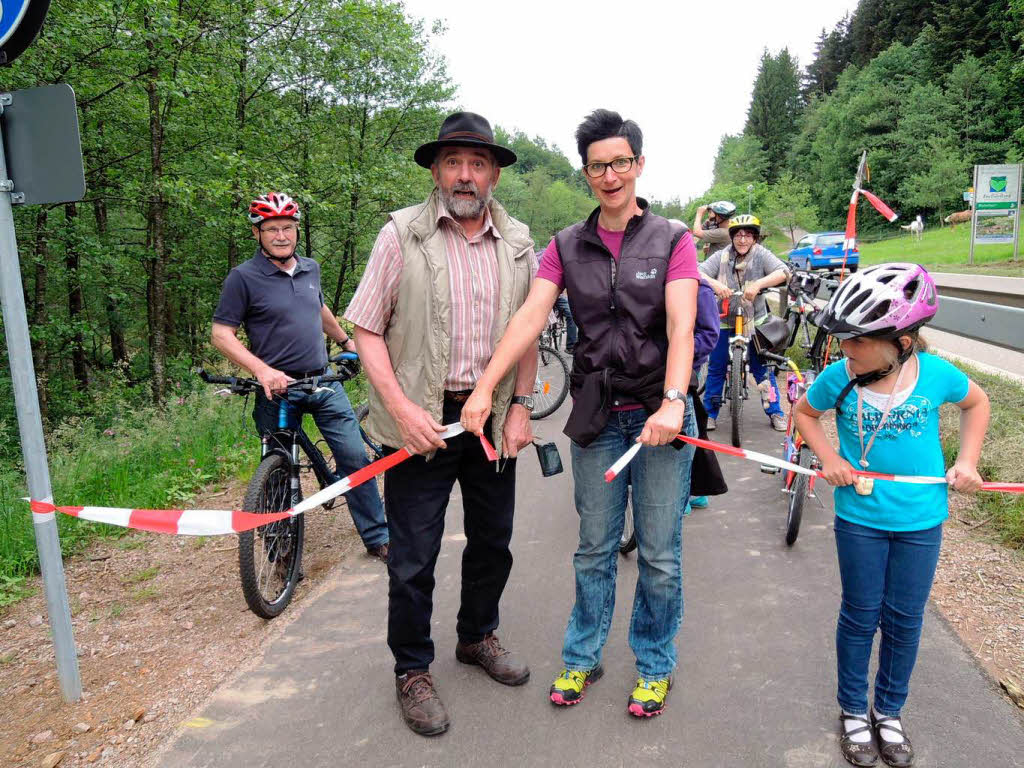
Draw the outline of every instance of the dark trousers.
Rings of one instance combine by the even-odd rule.
[[[385,477],[385,506],[388,510],[390,544],[389,565],[388,644],[395,658],[395,674],[429,667],[435,656],[430,632],[436,564],[444,530],[445,513],[454,483],[458,481],[463,496],[465,544],[463,552],[461,602],[456,629],[459,640],[476,643],[499,625],[498,605],[512,566],[510,547],[515,493],[515,460],[503,460],[501,473],[495,472],[495,463],[487,461],[478,437],[467,433],[446,441],[448,448],[437,452],[431,461],[416,455],[388,471]],[[444,402],[443,424],[458,422],[462,403]],[[484,431],[490,435],[490,421]]]

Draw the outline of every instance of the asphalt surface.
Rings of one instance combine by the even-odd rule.
[[[532,450],[520,461],[513,571],[502,602],[501,641],[529,660],[533,678],[524,686],[509,689],[492,681],[478,668],[459,664],[453,656],[463,538],[458,490],[452,497],[438,569],[433,628],[438,653],[432,671],[453,722],[449,733],[426,740],[403,725],[395,698],[391,657],[385,642],[387,576],[378,563],[360,557],[336,570],[327,586],[264,652],[260,662],[222,688],[154,761],[170,768],[372,766],[784,766],[791,768],[846,766],[837,748],[834,631],[840,593],[827,488],[820,488],[821,503],[809,499],[799,540],[791,549],[782,542],[786,507],[777,476],[760,473],[758,464],[722,457],[731,491],[687,518],[684,525],[685,618],[678,640],[680,663],[664,715],[640,721],[625,711],[636,674],[626,636],[636,574],[636,554],[619,558],[617,609],[604,655],[605,675],[578,706],[557,709],[548,702],[547,689],[561,667],[559,652],[574,593],[571,559],[577,539],[567,441],[560,432],[568,408],[534,425],[540,437],[558,442],[567,473],[543,479]],[[904,721],[922,767],[1024,766],[1024,718],[983,673],[937,613],[929,610]],[[778,438],[752,401],[745,415],[747,447],[775,454]]]

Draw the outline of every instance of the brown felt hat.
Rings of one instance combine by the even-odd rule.
[[[494,136],[489,122],[483,117],[475,113],[467,112],[457,112],[447,117],[440,128],[437,140],[423,144],[414,152],[414,160],[422,167],[430,169],[439,149],[445,146],[460,146],[486,148],[493,153],[499,166],[506,167],[516,162],[517,156],[513,151],[494,143]]]

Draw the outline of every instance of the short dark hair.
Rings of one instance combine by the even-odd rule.
[[[597,109],[588,115],[578,127],[575,134],[579,154],[584,165],[588,162],[587,152],[590,144],[604,139],[622,136],[627,140],[634,155],[639,157],[642,153],[642,145],[643,137],[640,127],[633,120],[625,120],[616,112],[604,109]]]

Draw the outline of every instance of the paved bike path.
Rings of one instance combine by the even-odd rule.
[[[566,408],[535,426],[540,436],[558,441],[567,473],[542,479],[532,449],[520,463],[513,571],[503,600],[500,638],[529,661],[533,678],[521,688],[507,688],[453,659],[462,537],[461,497],[453,494],[438,568],[433,628],[438,655],[432,670],[453,722],[449,733],[428,740],[413,734],[402,724],[394,695],[392,661],[385,642],[386,575],[377,563],[360,558],[339,567],[328,585],[266,649],[261,662],[218,691],[200,712],[206,727],[183,727],[154,764],[171,768],[317,768],[321,766],[621,766],[625,765],[830,767],[846,765],[835,746],[834,631],[839,595],[828,489],[807,503],[801,536],[792,550],[783,545],[784,505],[776,476],[760,474],[757,464],[722,458],[731,491],[689,517],[684,524],[685,618],[679,638],[680,665],[665,714],[642,722],[626,714],[626,699],[636,677],[626,637],[636,573],[635,554],[620,559],[616,611],[604,658],[606,673],[579,706],[555,709],[546,699],[547,688],[559,669],[561,640],[573,598],[571,558],[577,540],[567,442],[559,431],[568,412]],[[936,612],[929,610],[905,719],[923,767],[1024,766],[1024,717],[1001,696]],[[761,414],[748,407],[745,421],[747,446],[775,454],[778,438]]]

